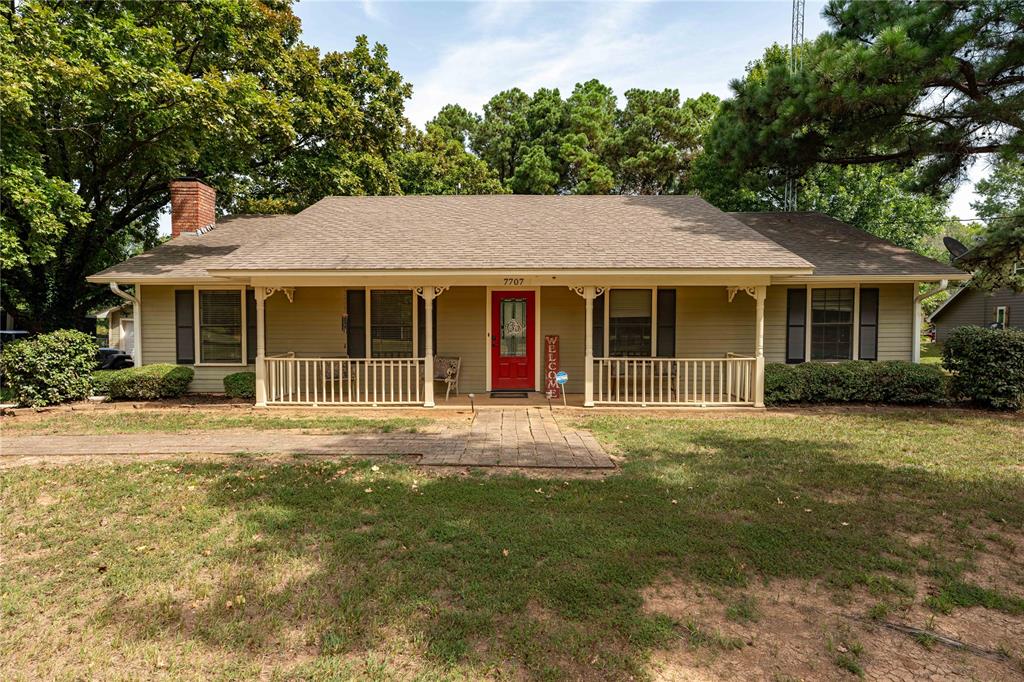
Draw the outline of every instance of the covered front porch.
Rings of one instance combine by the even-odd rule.
[[[270,286],[252,282],[257,406],[471,406],[563,403],[583,407],[763,407],[763,393],[766,281],[748,284],[623,282],[605,285],[537,284],[514,278],[506,284],[341,286],[317,285]],[[569,375],[564,386],[555,381],[559,370]],[[329,343],[311,343],[313,337],[330,339]]]

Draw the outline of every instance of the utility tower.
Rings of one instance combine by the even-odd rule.
[[[799,69],[801,60],[801,47],[804,41],[804,28],[805,0],[793,0],[792,5],[790,53],[789,65],[790,73],[795,72]],[[784,211],[797,211],[797,192],[795,179],[792,170],[785,184]]]

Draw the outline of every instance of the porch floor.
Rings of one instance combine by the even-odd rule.
[[[417,456],[419,465],[445,466],[610,469],[615,465],[604,449],[589,432],[558,423],[550,410],[518,409],[477,411],[470,424],[435,431],[324,435],[277,431],[244,430],[171,433],[84,435],[47,435],[5,436],[0,468],[30,461],[66,462],[92,458],[124,460],[185,455],[247,454],[337,456]]]

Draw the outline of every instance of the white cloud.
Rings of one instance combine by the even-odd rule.
[[[368,18],[374,20],[379,20],[381,17],[380,8],[375,0],[361,0],[361,5],[364,15]]]
[[[564,25],[534,25],[531,31],[509,30],[468,40],[463,36],[459,43],[443,49],[438,63],[417,81],[406,114],[419,126],[431,119],[445,103],[458,103],[478,112],[489,98],[502,90],[517,86],[530,93],[540,87],[559,87],[565,97],[576,83],[597,77],[614,89],[619,97],[630,87],[655,88],[680,87],[683,97],[697,95],[713,83],[721,90],[720,83],[708,70],[713,68],[716,55],[708,53],[698,36],[693,35],[695,28],[684,21],[669,22],[654,30],[640,20],[653,8],[636,2],[574,6]],[[683,70],[672,65],[702,62],[702,69]],[[702,82],[684,82],[695,73]]]

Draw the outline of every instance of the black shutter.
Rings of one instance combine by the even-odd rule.
[[[595,298],[593,302],[593,351],[594,357],[605,357],[604,344],[604,322],[605,318],[604,313],[605,300],[609,294],[607,288],[604,294]]]
[[[676,289],[657,289],[657,339],[656,343],[657,357],[664,357],[671,358],[675,356],[676,305]]]
[[[176,363],[181,364],[194,364],[195,358],[194,313],[194,290],[175,290],[176,340]],[[138,334],[142,330],[136,329],[134,333]]]
[[[426,325],[425,300],[416,294],[417,304],[417,357],[425,357],[425,347]],[[432,343],[435,356],[438,354],[437,335],[438,325],[437,321],[438,309],[438,299],[435,298],[432,310],[433,325],[432,328]]]
[[[864,360],[877,360],[879,306],[879,288],[861,288],[860,293],[860,304],[859,359]]]
[[[807,290],[802,288],[790,288],[787,293],[786,362],[791,364],[805,361],[806,317]]]
[[[257,324],[257,317],[255,295],[255,290],[246,290],[246,330],[247,362],[252,365],[255,361],[257,353],[257,340],[256,336]]]
[[[364,289],[348,289],[346,293],[347,297],[347,305],[348,325],[347,338],[348,358],[366,358],[366,302]]]

